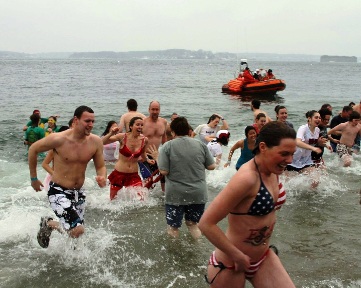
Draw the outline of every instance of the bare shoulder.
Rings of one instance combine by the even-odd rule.
[[[227,185],[230,191],[231,190],[235,193],[241,193],[245,196],[253,193],[254,187],[258,187],[259,181],[259,179],[257,171],[252,167],[251,162],[247,162],[249,163],[244,164],[231,179],[228,185]]]

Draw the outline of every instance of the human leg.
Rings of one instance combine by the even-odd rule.
[[[110,200],[112,200],[116,197],[119,190],[124,186],[124,182],[126,178],[124,174],[116,170],[113,170],[109,176],[108,177],[108,178],[110,182]]]
[[[267,256],[257,272],[254,276],[250,281],[255,288],[291,288],[295,287],[295,286],[291,279],[289,275],[283,266],[278,256],[270,249]]]
[[[184,206],[180,205],[173,205],[167,204],[165,205],[166,215],[166,221],[168,225],[167,230],[167,234],[172,237],[174,238],[178,238],[179,236],[179,227],[181,227],[184,213]]]
[[[66,231],[70,237],[74,238],[78,238],[84,233],[84,229],[83,225],[84,221],[85,203],[85,194],[83,189],[78,190],[56,190],[60,194],[54,194],[48,196],[50,204],[54,212],[59,219],[59,222],[49,219],[46,224],[52,229],[56,229],[61,232]],[[52,194],[54,190],[49,190]],[[53,187],[54,183],[50,185]]]
[[[349,167],[351,165],[352,159],[351,153],[352,153],[350,148],[349,148],[344,144],[338,144],[336,148],[339,156],[343,162],[343,166],[345,167]]]
[[[186,205],[185,208],[185,220],[188,229],[193,238],[196,240],[200,238],[202,234],[198,227],[197,223],[201,220],[200,219],[204,212],[205,204],[192,204],[190,205]]]
[[[208,262],[207,275],[205,275],[206,281],[210,286],[212,288],[221,288],[225,287],[234,288],[241,288],[245,287],[245,273],[238,271],[237,273],[232,266],[227,266],[220,262],[216,259],[215,252],[213,252],[210,257]]]

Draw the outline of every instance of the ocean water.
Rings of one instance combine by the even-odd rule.
[[[250,99],[220,93],[221,87],[233,77],[239,65],[233,61],[189,60],[131,60],[127,61],[101,60],[0,60],[0,144],[0,287],[209,287],[204,282],[207,260],[214,247],[204,238],[195,243],[188,234],[186,227],[182,227],[180,240],[171,240],[167,236],[162,194],[158,184],[147,201],[108,201],[108,189],[99,189],[94,180],[95,172],[91,162],[88,166],[85,185],[87,191],[86,234],[75,243],[58,233],[53,233],[48,250],[40,248],[36,240],[40,216],[53,215],[48,203],[45,191],[37,193],[31,189],[22,129],[34,109],[40,109],[43,116],[60,115],[58,124],[65,125],[78,105],[88,105],[94,109],[96,117],[94,133],[100,135],[110,119],[117,121],[126,110],[126,101],[130,98],[136,99],[139,105],[138,110],[146,114],[150,100],[158,100],[161,104],[161,116],[167,118],[174,112],[186,117],[193,127],[205,123],[211,114],[218,113],[227,119],[230,126],[231,138],[229,146],[224,148],[223,161],[227,157],[229,149],[237,140],[244,138],[244,127],[252,123],[253,115],[250,109]],[[361,155],[355,155],[351,168],[342,168],[336,154],[325,153],[327,168],[317,189],[311,190],[308,176],[299,176],[284,180],[288,195],[287,202],[278,213],[278,219],[272,241],[280,251],[280,258],[297,287],[361,287],[360,250],[361,245],[360,196]],[[272,99],[262,99],[261,108],[274,118],[274,106],[281,103],[288,108],[289,118],[296,128],[306,123],[305,112],[312,109],[318,110],[323,103],[330,103],[336,112],[351,101],[359,102],[361,98],[361,63],[273,62],[248,61],[251,68],[272,68],[276,76],[286,81],[287,88]],[[235,172],[232,167],[207,172],[207,177],[210,201],[224,187]],[[42,180],[46,173],[38,165],[38,177]],[[108,173],[112,172],[112,166],[107,164]],[[235,161],[239,155],[238,150],[233,157]],[[226,220],[220,226],[226,228]],[[77,250],[70,248],[74,244]]]

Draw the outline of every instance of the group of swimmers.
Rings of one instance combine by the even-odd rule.
[[[133,98],[127,102],[128,112],[121,117],[119,126],[113,122],[101,138],[91,133],[95,121],[94,111],[86,106],[80,106],[75,111],[71,129],[51,135],[32,144],[29,149],[29,164],[31,184],[35,191],[41,191],[43,184],[37,177],[37,155],[42,152],[53,150],[53,165],[52,178],[47,192],[50,204],[59,222],[50,217],[42,217],[37,238],[41,247],[48,247],[52,231],[66,232],[71,238],[79,238],[84,232],[84,224],[85,192],[83,187],[87,164],[92,158],[96,172],[96,181],[100,187],[106,187],[106,178],[110,180],[110,199],[116,198],[122,187],[144,186],[144,181],[139,174],[139,162],[145,163],[151,172],[158,172],[163,176],[162,189],[166,194],[166,218],[169,236],[178,237],[178,230],[184,216],[188,227],[193,237],[197,238],[203,233],[216,248],[209,261],[207,281],[214,287],[243,287],[247,278],[255,287],[273,278],[274,287],[294,287],[292,281],[275,253],[270,247],[269,243],[276,219],[275,211],[280,208],[285,201],[286,194],[278,176],[285,170],[300,171],[317,167],[316,163],[312,158],[312,152],[319,156],[322,152],[322,147],[327,147],[330,140],[337,144],[336,149],[342,160],[348,154],[361,130],[360,117],[360,104],[353,107],[351,113],[336,115],[346,120],[325,133],[328,138],[321,137],[321,124],[327,128],[332,113],[312,110],[306,113],[307,123],[301,126],[296,133],[291,123],[287,121],[287,109],[283,106],[275,106],[277,121],[272,121],[268,115],[260,109],[260,102],[254,99],[251,105],[254,115],[254,123],[245,128],[246,138],[237,141],[230,150],[225,167],[230,166],[234,150],[240,148],[242,160],[237,165],[238,171],[206,210],[205,185],[189,188],[196,183],[205,181],[204,169],[213,170],[220,162],[219,151],[222,145],[227,145],[230,137],[229,126],[225,118],[218,114],[212,114],[207,124],[201,124],[193,130],[184,117],[178,117],[174,112],[174,118],[170,123],[160,116],[160,103],[156,100],[151,102],[148,109],[149,117],[137,112],[137,103]],[[104,147],[112,143],[118,143],[116,150],[119,154],[112,173],[108,177],[103,155]],[[195,192],[189,197],[186,193],[179,199],[179,192],[171,194],[178,180],[180,186]],[[228,216],[228,229],[224,233],[218,226],[218,222]],[[341,132],[340,140],[335,139],[331,134],[337,132]],[[331,105],[325,109],[332,111]],[[317,186],[317,181],[313,181],[313,186]]]

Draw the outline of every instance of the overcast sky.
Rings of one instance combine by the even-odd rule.
[[[176,48],[194,50],[202,49],[214,52],[256,52],[269,53],[361,56],[361,0],[297,0],[237,0],[207,0],[79,0],[0,0],[0,51],[9,51],[30,53],[47,52],[127,51],[159,50]]]

